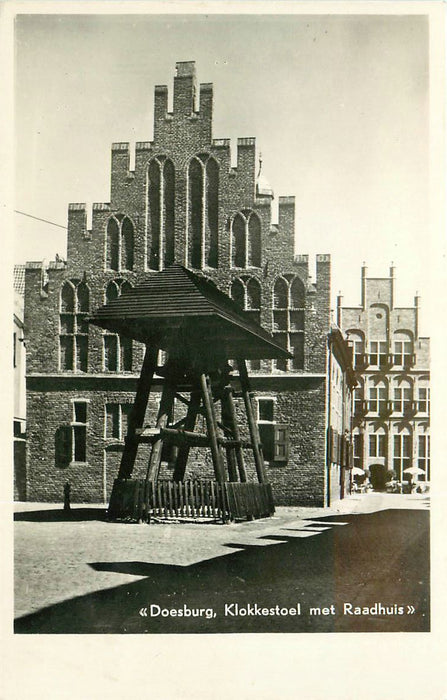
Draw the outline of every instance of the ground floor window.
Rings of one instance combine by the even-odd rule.
[[[72,440],[72,461],[77,462],[86,462],[87,460],[86,448],[87,430],[87,401],[73,401],[73,419],[71,424]]]
[[[271,462],[283,463],[288,461],[289,451],[289,425],[277,423],[275,419],[276,402],[275,398],[259,397],[257,400],[258,426],[263,452],[264,460]]]
[[[359,433],[355,433],[353,436],[353,466],[359,468],[363,468],[363,434]]]
[[[386,457],[387,450],[386,449],[386,435],[383,433],[376,434],[369,434],[369,457]]]
[[[127,433],[127,429],[130,412],[132,408],[132,404],[114,403],[107,403],[105,409],[105,426],[104,433],[106,439],[113,439],[123,441]]]
[[[405,470],[411,467],[412,459],[412,439],[410,434],[401,433],[393,435],[393,469],[398,480],[400,481],[409,479],[409,475],[405,474]]]
[[[419,469],[422,469],[424,473],[418,475],[418,480],[423,481],[430,481],[430,435],[423,434],[418,436],[418,465]]]

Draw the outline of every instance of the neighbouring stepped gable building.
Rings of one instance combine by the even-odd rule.
[[[361,307],[347,308],[342,306],[342,297],[338,297],[338,324],[346,334],[354,349],[354,363],[358,384],[355,390],[353,432],[354,464],[370,472],[372,484],[381,489],[385,482],[390,480],[393,472],[398,481],[410,481],[410,475],[404,471],[410,468],[420,469],[420,473],[414,475],[414,481],[425,482],[430,481],[430,411],[429,338],[419,336],[419,296],[414,297],[414,307],[395,307],[394,266],[387,278],[367,278],[367,267],[362,267]]]
[[[73,501],[107,501],[119,466],[128,417],[143,357],[143,346],[88,324],[85,320],[94,309],[175,262],[200,272],[217,284],[293,353],[293,360],[250,362],[250,371],[267,472],[277,504],[322,505],[342,496],[349,484],[350,390],[354,383],[350,354],[340,332],[330,324],[330,255],[317,255],[315,284],[310,281],[308,255],[294,256],[295,198],[279,197],[278,224],[271,223],[272,190],[257,167],[255,138],[238,138],[236,167],[231,166],[229,139],[212,139],[212,84],[200,84],[197,101],[194,62],[177,63],[172,113],[168,112],[168,87],[155,86],[154,141],[136,143],[134,171],[129,170],[130,156],[128,143],[112,144],[111,191],[110,203],[93,204],[91,231],[87,229],[87,216],[85,204],[68,205],[68,261],[26,264],[25,323],[27,342],[27,413],[28,423],[27,500],[61,501],[65,481],[70,479]],[[206,476],[211,464],[198,455],[186,477]],[[173,477],[169,455],[164,455],[163,475]],[[147,411],[154,411],[158,402],[152,396]],[[146,464],[135,466],[145,472]]]
[[[13,420],[14,450],[14,499],[19,500],[24,500],[26,496],[26,406],[25,383],[25,359],[24,336],[24,298],[25,276],[25,265],[15,265],[13,282],[14,294],[13,329],[13,361],[14,383],[14,413]]]

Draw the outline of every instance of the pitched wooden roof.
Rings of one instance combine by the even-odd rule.
[[[265,358],[283,358],[292,357],[260,325],[255,322],[227,295],[218,289],[213,283],[178,264],[174,264],[161,272],[152,274],[146,282],[123,292],[121,296],[99,308],[89,320],[94,324],[108,330],[166,350],[179,343],[180,336],[211,354],[218,352],[230,357],[242,356],[246,359]]]

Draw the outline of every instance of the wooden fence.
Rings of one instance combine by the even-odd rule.
[[[271,485],[266,483],[236,482],[219,482],[207,480],[192,480],[177,482],[165,480],[153,481],[130,479],[119,480],[115,479],[108,512],[110,520],[130,520],[140,522],[148,522],[153,518],[169,519],[182,518],[204,518],[223,521],[236,520],[249,520],[272,516],[274,512],[274,506]]]

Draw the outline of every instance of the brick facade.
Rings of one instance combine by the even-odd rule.
[[[27,342],[27,389],[29,438],[27,500],[60,500],[65,480],[71,479],[73,499],[90,502],[107,500],[122,449],[125,408],[133,399],[144,348],[135,342],[132,348],[117,337],[85,324],[85,316],[123,289],[123,284],[136,285],[174,261],[201,272],[234,298],[294,353],[294,359],[286,363],[267,361],[250,364],[258,413],[272,411],[266,420],[259,416],[265,435],[273,443],[267,447],[268,475],[278,504],[324,505],[329,500],[326,439],[328,424],[328,335],[330,328],[330,255],[317,255],[315,283],[310,281],[308,256],[294,256],[295,224],[295,197],[279,197],[278,224],[272,222],[272,192],[258,169],[255,138],[238,138],[236,167],[231,167],[230,140],[212,138],[213,85],[201,84],[197,90],[194,62],[177,63],[172,114],[167,111],[167,86],[155,86],[154,141],[136,143],[134,171],[129,170],[130,156],[128,143],[112,144],[110,202],[93,204],[91,230],[87,229],[86,205],[69,204],[67,262],[54,261],[45,270],[39,262],[26,264],[25,319]],[[212,467],[204,451],[195,450],[190,460],[188,477]],[[69,443],[72,457],[58,464],[59,440]],[[281,434],[288,457],[278,460],[277,426],[285,426]],[[145,418],[153,424],[154,403]],[[170,462],[164,462],[163,476],[169,476]],[[341,493],[332,489],[333,498]]]
[[[338,300],[338,323],[354,347],[355,368],[359,386],[355,392],[353,432],[354,448],[354,465],[367,471],[375,488],[380,488],[393,478],[403,483],[406,490],[412,477],[422,490],[430,479],[430,393],[429,338],[421,337],[419,331],[419,296],[414,297],[414,307],[395,307],[395,271],[392,267],[387,278],[367,278],[367,268],[363,266],[361,303],[360,307],[344,307],[340,296]],[[420,473],[411,476],[405,469],[421,469]]]

